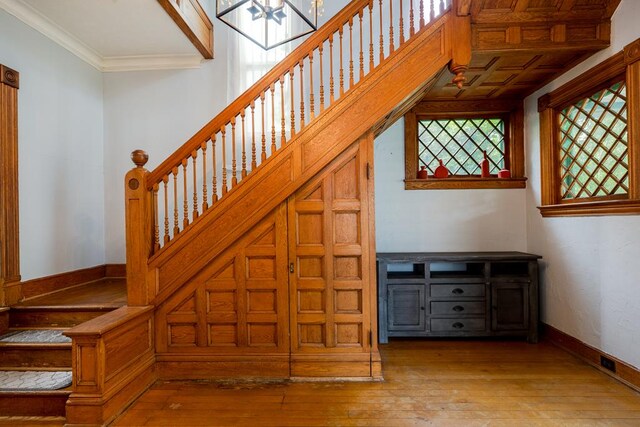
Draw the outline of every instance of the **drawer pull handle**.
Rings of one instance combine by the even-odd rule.
[[[460,312],[464,311],[464,307],[462,306],[457,305],[452,308],[452,310],[456,312]]]
[[[464,293],[464,290],[459,288],[456,288],[452,290],[452,293],[458,295],[459,295]]]
[[[457,322],[452,325],[454,329],[455,328],[458,329],[462,329],[464,326],[464,324],[460,322]]]

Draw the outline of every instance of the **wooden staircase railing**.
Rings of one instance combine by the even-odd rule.
[[[153,171],[146,180],[147,188],[151,193],[154,216],[152,253],[160,251],[257,168],[284,146],[311,122],[355,86],[400,46],[448,7],[449,0],[357,0],[352,2],[218,115]],[[392,22],[386,29],[385,21]]]

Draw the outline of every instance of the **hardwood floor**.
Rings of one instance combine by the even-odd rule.
[[[127,304],[127,298],[126,279],[122,278],[105,278],[34,298],[27,300],[15,305],[17,307],[23,307],[46,306],[54,307],[69,306],[81,307],[88,306],[95,306],[117,308]]]
[[[282,426],[356,425],[381,426],[449,425],[456,426],[496,425],[501,426],[528,425],[545,426],[640,425],[640,394],[548,343],[532,345],[516,341],[470,341],[408,340],[396,341],[381,347],[385,381],[377,383],[348,382],[334,383],[323,382],[259,383],[212,383],[176,382],[158,383],[147,392],[115,422],[115,426],[217,426],[221,425]]]

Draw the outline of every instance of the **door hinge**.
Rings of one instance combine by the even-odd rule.
[[[368,161],[366,164],[366,177],[368,181],[370,178],[370,165]]]

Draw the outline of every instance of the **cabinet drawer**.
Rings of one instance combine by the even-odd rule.
[[[454,332],[477,331],[484,331],[486,328],[486,324],[484,316],[479,318],[470,318],[448,319],[444,319],[434,318],[430,320],[431,332]]]
[[[484,315],[486,312],[486,305],[485,301],[435,301],[430,303],[431,315]]]
[[[430,297],[485,297],[485,284],[430,284]]]

